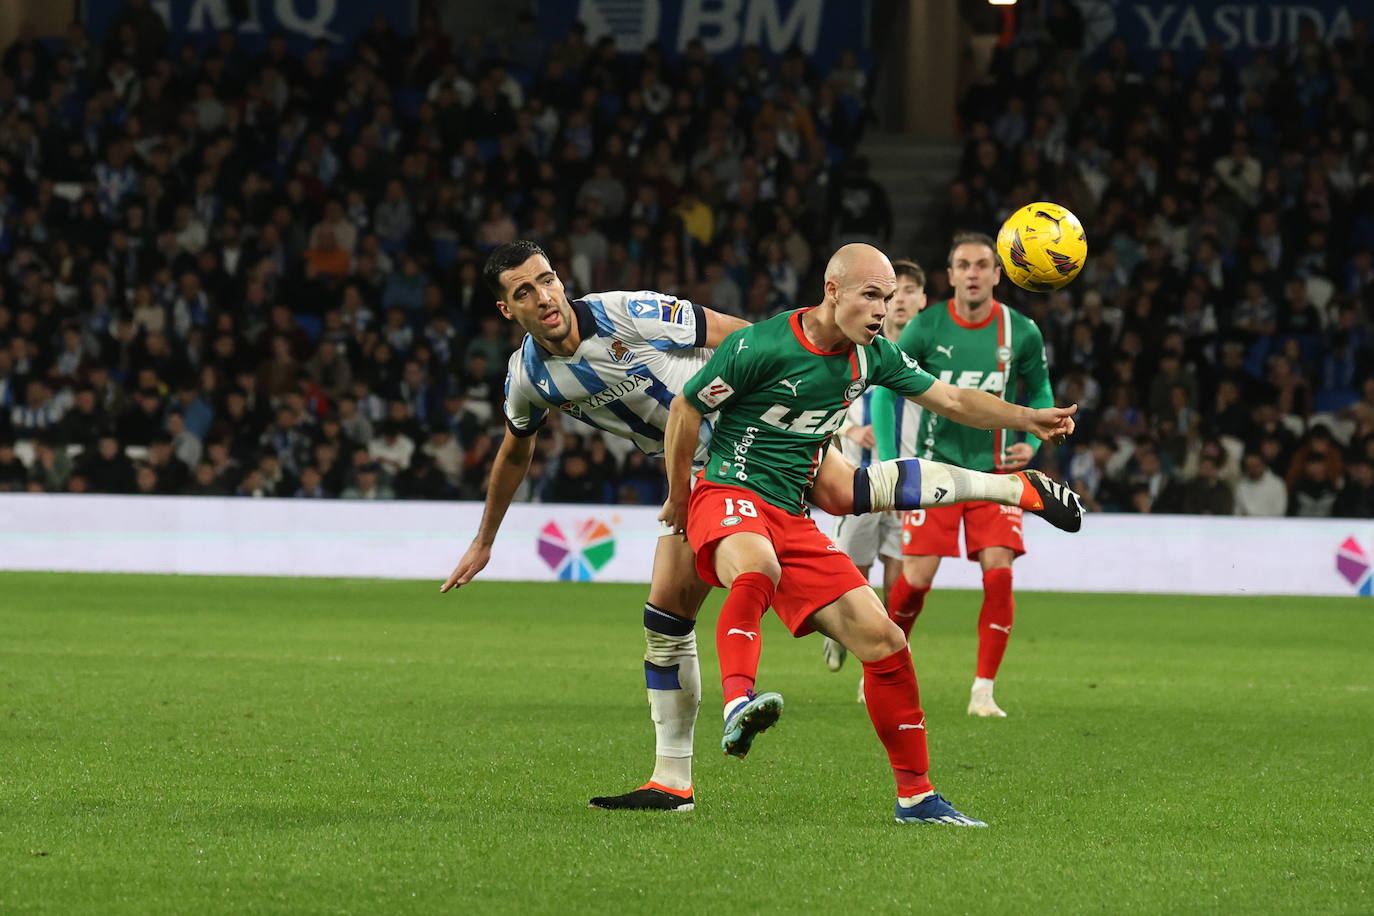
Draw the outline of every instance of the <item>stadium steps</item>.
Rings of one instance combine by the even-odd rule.
[[[945,200],[947,187],[957,174],[962,148],[960,141],[914,137],[908,134],[870,132],[863,140],[859,152],[870,160],[870,174],[887,190],[893,211],[894,231],[890,254],[895,257],[930,258],[930,251],[942,251],[948,232],[936,223]]]

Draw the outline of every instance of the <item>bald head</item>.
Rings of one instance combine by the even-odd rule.
[[[895,275],[889,259],[879,250],[871,245],[860,243],[851,243],[843,246],[832,255],[825,269],[824,280],[828,283],[832,281],[842,287],[848,284],[862,283],[871,280],[882,280],[895,281]]]
[[[825,271],[825,297],[815,316],[822,326],[830,325],[834,330],[829,343],[845,342],[867,346],[881,330],[888,306],[896,291],[896,280],[894,270],[888,258],[878,249],[870,245],[857,243],[843,246],[830,258]]]

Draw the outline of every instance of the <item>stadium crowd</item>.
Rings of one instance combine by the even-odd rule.
[[[950,186],[941,223],[995,232],[1006,212],[1038,199],[1064,203],[1089,227],[1090,260],[1074,284],[1049,296],[1024,293],[1004,283],[1002,293],[1034,317],[1045,335],[1059,403],[1080,403],[1079,430],[1071,445],[1046,456],[1094,509],[1137,512],[1374,517],[1374,148],[1370,146],[1374,60],[1367,21],[1355,21],[1352,35],[1323,43],[1308,22],[1294,48],[1260,52],[1237,68],[1214,41],[1194,66],[1181,67],[1167,50],[1151,61],[1136,60],[1120,37],[1084,62],[1084,26],[1071,3],[1056,3],[1047,19],[1029,17],[960,106],[967,142],[958,178]]]
[[[242,53],[231,30],[205,48],[170,45],[165,25],[146,0],[129,0],[103,42],[74,26],[58,41],[26,35],[4,50],[0,105],[0,488],[48,491],[374,498],[480,498],[501,425],[500,401],[507,357],[519,339],[518,329],[501,318],[478,275],[484,253],[518,235],[544,244],[573,296],[593,289],[650,287],[706,301],[719,310],[762,317],[793,302],[831,230],[865,231],[880,200],[834,212],[831,179],[856,146],[866,77],[852,53],[819,76],[799,52],[772,63],[750,48],[729,68],[709,59],[698,42],[671,61],[653,47],[634,57],[619,55],[609,39],[590,45],[580,27],[550,46],[527,17],[499,45],[476,35],[445,37],[433,10],[423,10],[416,38],[397,35],[382,17],[350,48],[317,47],[298,56],[276,35],[261,56]],[[523,497],[562,501],[659,501],[662,475],[656,464],[552,423]]]
[[[579,30],[548,44],[528,17],[500,42],[446,35],[425,7],[416,37],[398,35],[381,19],[351,47],[292,54],[279,35],[253,56],[226,30],[209,47],[175,46],[148,0],[129,0],[107,36],[22,37],[2,53],[0,120],[0,490],[368,498],[479,498],[500,436],[503,369],[520,333],[497,313],[478,273],[485,251],[520,236],[541,242],[573,295],[598,289],[659,289],[755,320],[804,301],[836,240],[889,240],[892,215],[857,151],[870,77],[852,53],[822,73],[798,51],[770,63],[753,47],[726,66],[692,43],[683,55],[623,55]],[[1313,40],[1234,70],[1217,52],[1184,73],[1166,55],[1144,67],[1116,44],[1099,64],[1081,61],[1082,27],[1072,16],[1028,23],[962,103],[969,149],[940,224],[993,231],[1009,208],[1038,198],[1064,201],[1090,226],[1091,259],[1078,282],[1051,297],[1001,290],[1042,325],[1060,400],[1082,404],[1079,436],[1040,459],[1071,481],[1096,509],[1374,517],[1374,263],[1374,153],[1369,149],[1371,64],[1367,27],[1332,47]],[[663,495],[660,463],[552,417],[520,499],[656,503]]]

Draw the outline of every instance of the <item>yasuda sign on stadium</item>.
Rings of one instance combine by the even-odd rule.
[[[1112,38],[1121,37],[1143,62],[1154,58],[1160,51],[1169,50],[1186,66],[1213,40],[1237,63],[1248,61],[1256,50],[1294,48],[1304,24],[1309,24],[1325,44],[1351,36],[1353,20],[1368,15],[1368,1],[1356,4],[1334,0],[1311,0],[1305,3],[1262,2],[1220,2],[1216,0],[1191,0],[1185,3],[1135,2],[1131,0],[1073,0],[1084,16],[1086,52],[1090,55],[1103,49]]]
[[[767,52],[779,54],[795,47],[824,65],[846,47],[859,51],[867,46],[868,0],[542,0],[538,15],[541,31],[551,38],[561,37],[576,20],[584,24],[592,41],[609,34],[622,52],[639,51],[653,41],[669,52],[683,51],[691,40],[700,39],[707,54],[728,58],[747,45],[757,45]]]

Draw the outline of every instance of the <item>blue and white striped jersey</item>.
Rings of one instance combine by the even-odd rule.
[[[837,439],[843,456],[858,467],[866,467],[879,460],[878,449],[865,448],[843,434],[845,429],[852,426],[873,426],[872,408],[874,388],[870,388],[848,406],[844,424]],[[912,401],[900,397],[896,398],[896,414],[894,420],[894,438],[898,447],[898,457],[915,457],[919,420],[922,408]]]
[[[527,334],[520,348],[510,356],[504,410],[508,427],[517,436],[530,436],[543,424],[549,410],[558,410],[590,426],[632,442],[650,456],[662,456],[664,432],[672,399],[712,355],[704,346],[707,331],[704,311],[698,305],[653,291],[595,293],[570,303],[582,342],[569,358],[548,353]],[[710,423],[703,423],[702,438],[709,437]]]

